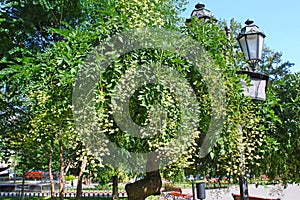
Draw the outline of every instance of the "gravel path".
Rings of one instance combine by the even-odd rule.
[[[249,195],[252,196],[267,198],[275,198],[273,199],[279,198],[282,200],[300,200],[300,186],[296,185],[290,185],[286,188],[285,189],[282,185],[278,185],[258,186],[256,189],[255,185],[249,185]],[[233,200],[232,193],[237,194],[239,194],[239,186],[230,186],[229,188],[223,189],[212,189],[206,190],[206,199],[204,200]],[[191,189],[183,189],[183,193],[193,194]]]

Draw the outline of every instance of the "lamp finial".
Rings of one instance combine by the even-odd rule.
[[[195,7],[196,9],[200,9],[205,8],[205,4],[201,2],[200,2],[196,4]]]
[[[248,19],[247,20],[245,23],[246,25],[250,25],[254,23],[254,20]]]

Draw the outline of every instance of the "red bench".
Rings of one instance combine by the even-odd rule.
[[[279,198],[273,199],[269,198],[265,198],[257,197],[249,196],[249,200],[281,200]],[[240,195],[236,194],[232,194],[232,195],[234,199],[235,200],[240,200]]]

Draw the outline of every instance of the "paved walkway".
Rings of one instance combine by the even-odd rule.
[[[261,186],[261,185],[256,188],[255,185],[249,185],[249,194],[250,196],[254,196],[266,198],[275,198],[273,199],[279,198],[282,200],[299,200],[300,198],[300,186],[296,185],[290,185],[289,184],[287,188],[285,188],[281,185],[275,185]],[[232,193],[237,194],[239,194],[239,186],[230,186],[229,188],[223,189],[212,189],[206,190],[206,199],[204,200],[233,200]],[[193,194],[191,189],[183,189],[183,193]]]

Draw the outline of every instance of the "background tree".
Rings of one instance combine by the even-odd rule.
[[[162,11],[174,12],[178,8],[166,9],[173,5],[168,1],[161,2],[151,1],[142,3],[133,1],[129,2],[117,1],[109,1],[98,3],[95,1],[69,2],[51,1],[24,1],[20,2],[12,1],[5,1],[2,5],[1,14],[5,17],[3,22],[7,23],[7,30],[3,32],[6,36],[14,39],[15,43],[5,45],[2,51],[3,57],[2,62],[2,66],[4,76],[2,76],[6,83],[14,83],[12,80],[20,81],[20,76],[24,80],[19,86],[23,86],[23,91],[18,88],[16,84],[11,84],[8,90],[16,92],[15,96],[19,95],[23,95],[29,106],[32,117],[30,121],[30,133],[39,139],[43,144],[49,144],[49,152],[52,152],[52,146],[58,144],[54,141],[57,139],[60,151],[60,164],[61,184],[63,184],[63,169],[64,139],[68,133],[74,133],[71,115],[71,101],[72,88],[77,67],[87,52],[93,45],[97,45],[99,40],[127,27],[131,27],[141,22],[138,15],[135,17],[127,12],[128,6],[141,14],[146,23],[138,26],[143,26],[153,23],[163,24],[162,20],[156,20]],[[29,14],[32,10],[40,10],[40,17],[31,18]],[[27,24],[23,24],[26,28],[19,30],[18,25],[14,25],[26,20]],[[52,153],[50,153],[49,162],[49,171],[51,168]],[[61,185],[60,190],[62,199],[63,193],[63,186]],[[150,16],[148,12],[150,10],[154,11]],[[144,4],[148,8],[140,6]],[[50,42],[55,42],[49,46]]]
[[[277,81],[273,85],[272,90],[276,95],[278,99],[278,104],[274,104],[274,113],[279,119],[275,125],[274,131],[270,137],[273,141],[273,147],[269,153],[268,158],[268,167],[266,170],[270,177],[278,177],[283,179],[284,183],[299,183],[299,86],[300,80],[299,73],[295,74],[289,74]]]
[[[12,0],[6,0],[1,3],[1,16],[3,17],[2,24],[2,30],[0,40],[2,44],[0,50],[0,55],[7,61],[13,61],[15,57],[20,57],[23,53],[21,48],[27,48],[34,52],[43,50],[52,42],[59,40],[59,36],[54,34],[49,31],[50,28],[59,28],[63,27],[63,23],[66,22],[75,26],[80,22],[86,18],[86,10],[82,8],[80,0],[72,1],[66,1],[46,0],[48,1],[35,0],[31,1],[27,0],[22,1]],[[1,69],[5,67],[5,64],[1,65]]]
[[[264,50],[263,59],[261,64],[259,68],[262,73],[267,74],[270,76],[270,80],[277,80],[283,78],[288,75],[291,74],[290,68],[294,66],[294,63],[290,63],[289,61],[285,61],[285,63],[282,59],[282,53],[273,51],[271,50],[267,47],[265,47]]]

